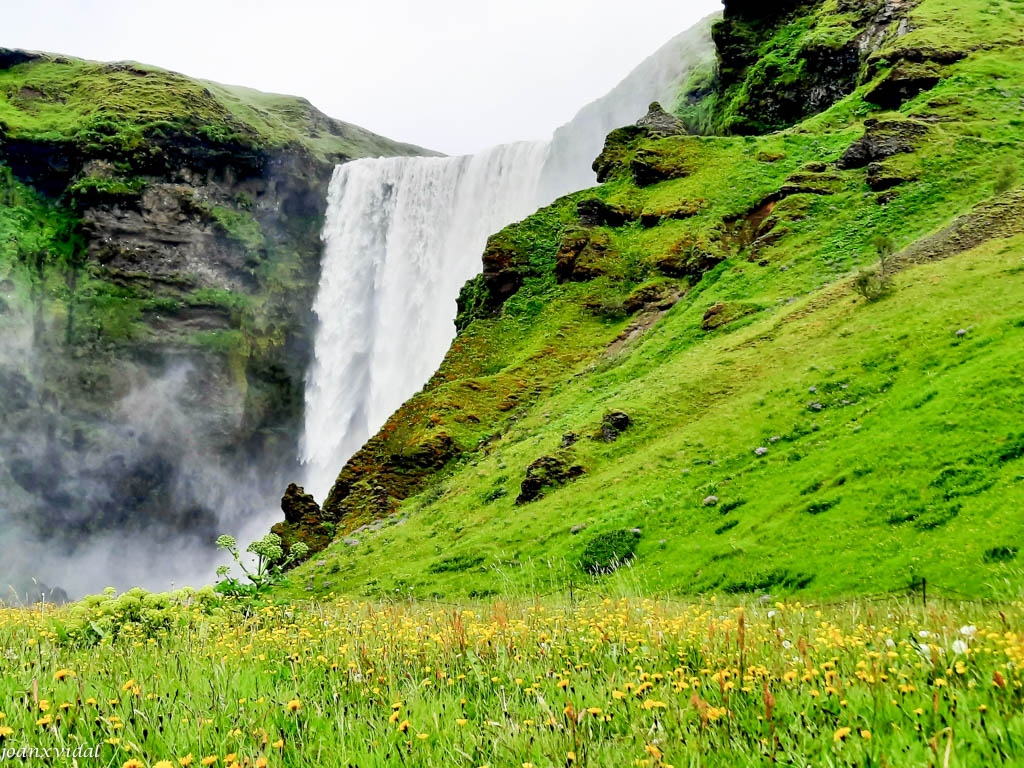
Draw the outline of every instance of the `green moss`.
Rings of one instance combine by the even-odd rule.
[[[44,56],[0,71],[0,123],[10,138],[73,143],[91,154],[110,156],[141,163],[158,151],[159,139],[177,136],[199,136],[211,143],[267,149],[302,146],[327,163],[346,157],[423,153],[419,148],[395,143],[365,130],[324,116],[305,100],[194,80],[173,72],[134,63],[102,64],[61,56]]]
[[[258,223],[250,213],[223,206],[216,206],[211,209],[211,215],[223,234],[235,240],[244,246],[246,250],[254,254],[260,251],[265,245],[264,235]]]

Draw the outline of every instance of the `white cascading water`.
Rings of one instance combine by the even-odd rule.
[[[591,165],[611,129],[638,120],[652,100],[671,105],[687,72],[713,57],[709,19],[669,42],[605,97],[583,108],[570,123],[558,129],[550,141],[502,145],[472,156],[363,159],[338,166],[331,181],[324,232],[325,252],[318,295],[314,307],[318,320],[314,361],[307,378],[305,428],[300,448],[306,489],[322,502],[343,465],[436,370],[455,336],[456,299],[464,283],[481,271],[481,255],[488,236],[563,195],[595,184]]]

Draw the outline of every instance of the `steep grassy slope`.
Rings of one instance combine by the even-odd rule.
[[[278,529],[314,542],[338,532],[344,536],[294,575],[296,590],[456,596],[615,581],[673,591],[867,593],[903,587],[921,577],[946,588],[991,595],[1014,590],[1024,472],[1024,436],[1018,423],[1024,362],[1024,241],[1020,110],[1024,101],[1023,6],[1016,2],[851,3],[828,0],[757,18],[727,5],[725,24],[753,29],[739,55],[721,50],[723,72],[709,122],[748,136],[659,136],[637,128],[615,132],[597,164],[602,187],[567,198],[493,237],[484,256],[484,274],[463,291],[458,337],[440,371],[343,470],[318,523]],[[808,57],[831,29],[839,52],[874,31],[846,79],[811,116],[773,112],[788,128],[771,134],[737,116],[760,114],[778,76],[799,90]],[[854,278],[891,249],[892,291],[868,302],[853,291]],[[790,62],[773,76],[764,72],[766,56]],[[910,77],[904,67],[919,63],[937,76]],[[616,556],[633,564],[614,575]]]

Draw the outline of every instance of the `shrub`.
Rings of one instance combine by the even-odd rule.
[[[984,552],[984,561],[987,563],[994,563],[1007,562],[1015,559],[1018,553],[1018,548],[1013,546],[1004,546],[992,547]]]
[[[588,542],[581,556],[580,565],[589,574],[596,575],[612,573],[622,565],[631,562],[636,556],[636,546],[640,535],[633,530],[624,529],[607,532],[597,535]]]
[[[995,190],[996,194],[1002,194],[1007,192],[1017,185],[1017,168],[1008,162],[1001,167],[996,179],[995,186]]]

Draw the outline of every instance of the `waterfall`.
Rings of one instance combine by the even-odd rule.
[[[436,370],[455,335],[456,298],[463,284],[481,270],[481,255],[488,236],[560,196],[595,184],[591,165],[610,129],[636,121],[654,99],[673,107],[680,83],[694,66],[711,61],[710,19],[675,38],[642,64],[606,96],[584,108],[549,141],[505,144],[472,156],[449,158],[425,157],[364,159],[337,166],[330,185],[323,237],[325,248],[321,279],[314,310],[318,320],[314,360],[307,377],[305,428],[300,448],[307,490],[323,501],[343,465],[404,401],[420,389]]]
[[[342,465],[386,419],[429,379],[451,344],[456,300],[462,285],[480,270],[480,257],[488,235],[535,210],[536,189],[548,143],[526,142],[496,147],[476,155],[456,158],[395,158],[358,160],[336,168],[329,190],[327,218],[323,234],[325,255],[319,292],[314,307],[319,323],[315,344],[315,359],[307,382],[305,431],[301,448],[308,490],[323,500]]]

